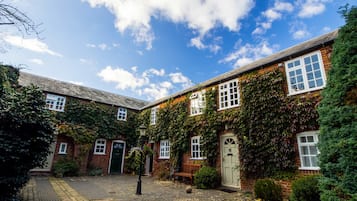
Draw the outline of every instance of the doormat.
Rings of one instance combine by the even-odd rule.
[[[224,192],[230,193],[234,193],[238,191],[234,188],[226,187],[219,187],[218,190],[220,190]]]

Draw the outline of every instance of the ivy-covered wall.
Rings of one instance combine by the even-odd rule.
[[[219,138],[220,134],[231,130],[238,136],[239,146],[241,175],[247,179],[252,179],[281,176],[288,172],[295,175],[298,165],[298,151],[296,147],[296,134],[301,132],[320,129],[317,122],[318,114],[316,109],[320,99],[320,91],[315,91],[293,96],[287,95],[287,85],[284,68],[276,64],[238,76],[241,99],[241,106],[221,111],[217,111],[218,97],[217,85],[206,87],[206,107],[203,115],[195,116],[189,116],[189,94],[179,97],[180,101],[170,100],[160,105],[156,125],[149,126],[150,118],[150,108],[142,111],[139,121],[145,123],[149,127],[148,131],[152,139],[156,142],[163,139],[169,139],[172,146],[171,150],[171,167],[178,167],[182,162],[183,154],[190,154],[190,136],[201,135],[203,139],[203,149],[207,158],[204,163],[210,166],[218,167],[220,145]],[[328,56],[331,51],[331,47],[327,46],[320,49],[326,71],[330,68],[330,62]]]

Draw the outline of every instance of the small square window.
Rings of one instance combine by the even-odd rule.
[[[106,148],[106,140],[104,139],[97,139],[95,142],[94,150],[94,154],[103,155],[105,154]]]
[[[117,119],[119,120],[126,121],[127,115],[127,110],[128,109],[124,108],[119,107],[118,110]]]
[[[61,154],[67,154],[67,143],[60,143],[59,149],[58,153]]]
[[[297,135],[299,152],[301,165],[300,169],[313,170],[319,170],[318,163],[318,159],[317,157],[319,153],[317,146],[318,140],[318,132],[316,131],[311,131],[307,132],[304,132]]]
[[[285,67],[288,84],[289,92],[290,95],[293,95],[315,90],[321,89],[325,86],[326,80],[321,54],[319,51],[310,54],[304,55],[296,59],[285,62]]]
[[[161,140],[160,143],[160,148],[159,159],[169,159],[170,157],[170,145],[169,140]]]
[[[47,94],[46,97],[46,108],[50,110],[62,112],[64,111],[65,104],[66,98],[62,96],[51,94]]]

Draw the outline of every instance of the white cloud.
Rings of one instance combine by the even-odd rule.
[[[264,34],[267,30],[271,28],[273,22],[282,18],[282,14],[285,13],[289,13],[293,11],[293,6],[291,3],[285,2],[281,2],[280,0],[276,0],[273,7],[270,8],[263,12],[262,13],[263,18],[259,18],[258,23],[257,21],[257,26],[253,32],[251,33],[254,35],[259,35]]]
[[[138,67],[137,66],[133,66],[132,68],[131,66],[131,70],[134,72],[137,72]]]
[[[79,59],[80,63],[87,65],[92,65],[93,63],[93,61],[87,59],[81,58]]]
[[[144,74],[148,74],[146,75],[151,74],[158,76],[163,76],[165,75],[165,71],[166,70],[162,69],[157,70],[159,69],[150,68],[150,69],[144,72]]]
[[[101,78],[106,82],[115,83],[117,89],[124,90],[130,90],[142,96],[146,96],[150,100],[154,100],[168,95],[173,92],[172,90],[177,88],[178,85],[181,88],[187,87],[192,85],[192,82],[185,76],[181,72],[173,73],[167,75],[164,69],[158,69],[152,68],[145,70],[142,74],[138,73],[138,67],[134,66],[129,69],[132,71],[125,70],[124,68],[107,66],[103,69],[97,74]]]
[[[29,61],[36,64],[41,65],[42,65],[44,64],[43,60],[36,58],[32,58],[34,59],[30,59]]]
[[[99,44],[98,43],[98,48],[104,51],[104,50],[108,50],[109,48],[107,44],[103,43]]]
[[[305,0],[298,2],[299,7],[300,5],[300,10],[298,14],[299,17],[303,18],[307,18],[320,14],[325,11],[325,4],[331,1],[329,0]]]
[[[311,34],[306,30],[296,30],[298,31],[294,31],[293,34],[293,38],[299,40],[297,39],[302,39],[306,38]]]
[[[137,53],[141,56],[144,54],[143,51],[138,50]]]
[[[207,45],[203,44],[202,39],[199,35],[198,37],[192,38],[190,41],[189,47],[190,46],[195,47],[200,50],[204,49],[208,49],[209,51],[214,53],[216,54],[221,48],[220,44],[222,43],[222,37],[217,37],[213,38],[213,40],[212,44]]]
[[[142,43],[142,42],[146,43],[146,49],[152,49],[152,43],[155,38],[151,25],[151,19],[166,20],[170,22],[186,24],[188,28],[199,34],[201,37],[205,35],[211,30],[218,26],[224,27],[231,31],[238,31],[240,27],[239,20],[246,16],[254,5],[254,0],[226,0],[223,2],[215,0],[182,0],[178,1],[166,0],[89,0],[81,0],[88,2],[91,7],[106,7],[109,11],[115,15],[115,27],[122,33],[129,29],[136,42]]]
[[[180,83],[182,84],[182,88],[187,88],[193,85],[192,81],[187,77],[185,76],[180,72],[176,73],[170,73],[169,75],[171,79],[172,82],[175,83]]]
[[[190,41],[190,46],[193,46],[197,48],[198,49],[205,49],[206,47],[202,42],[200,37],[194,37],[196,38],[192,38]]]
[[[41,41],[36,38],[29,39],[25,39],[19,36],[16,36],[8,35],[4,37],[4,41],[14,46],[16,46],[22,48],[27,49],[31,51],[48,54],[54,56],[62,57],[62,55],[49,49],[47,44]]]
[[[139,77],[126,70],[122,68],[112,68],[111,66],[107,66],[106,68],[101,70],[98,74],[98,76],[102,78],[104,81],[108,82],[112,82],[117,83],[116,88],[123,90],[130,88],[133,89],[144,86],[146,83],[147,85],[149,81],[147,78],[143,77]]]
[[[307,30],[307,26],[302,22],[297,22],[299,21],[291,23],[291,27],[289,31],[292,34],[293,38],[293,39],[298,40],[306,38],[310,36],[311,35],[309,31]]]
[[[329,27],[325,26],[324,28],[323,26],[322,32],[325,33],[330,32],[331,31],[331,27]]]
[[[94,44],[88,44],[90,43],[86,44],[86,47],[95,48],[96,48],[96,45]]]
[[[235,69],[236,68],[237,68],[248,64],[261,58],[268,56],[272,54],[277,50],[277,46],[270,46],[268,42],[264,41],[259,44],[254,45],[250,44],[241,45],[241,41],[238,41],[236,46],[238,47],[235,51],[231,53],[221,60],[218,62],[223,63],[232,63]]]

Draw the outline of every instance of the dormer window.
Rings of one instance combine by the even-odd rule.
[[[119,107],[118,110],[117,119],[122,121],[126,121],[127,115],[127,109],[125,108]]]
[[[62,96],[51,94],[47,94],[46,97],[46,108],[50,110],[62,112],[64,111],[65,104],[66,98]]]
[[[190,99],[190,113],[193,117],[193,115],[197,115],[202,114],[206,106],[205,91],[206,90],[202,90],[191,94]]]
[[[311,91],[322,89],[326,84],[326,78],[324,68],[320,51],[317,51],[285,62],[285,67],[287,78],[289,90],[289,95],[293,95]]]

